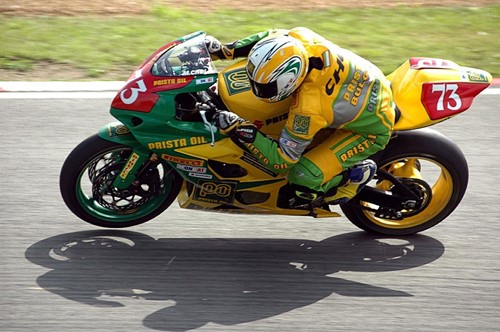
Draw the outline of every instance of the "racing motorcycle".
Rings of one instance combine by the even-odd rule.
[[[459,147],[447,137],[428,127],[448,119],[468,109],[477,95],[491,84],[492,78],[487,71],[463,67],[449,60],[429,58],[410,58],[387,77],[391,82],[397,110],[397,117],[392,138],[384,150],[370,157],[379,167],[373,180],[348,202],[340,205],[328,205],[320,198],[305,204],[295,205],[285,174],[275,172],[259,161],[259,151],[219,133],[212,119],[218,110],[229,110],[254,123],[262,133],[277,139],[286,121],[291,98],[275,103],[264,103],[253,95],[245,69],[245,60],[235,62],[220,71],[216,68],[205,45],[205,32],[199,31],[172,41],[157,50],[136,69],[112,101],[110,112],[119,122],[109,123],[76,146],[64,162],[60,175],[60,190],[65,203],[76,216],[91,224],[104,227],[119,228],[134,226],[155,218],[177,200],[180,208],[244,214],[309,216],[318,218],[341,216],[336,207],[356,226],[368,232],[390,235],[408,235],[423,231],[439,223],[452,213],[463,197],[468,183],[468,165]],[[332,132],[326,129],[316,135],[311,147]],[[360,146],[344,153],[353,154],[364,148]]]

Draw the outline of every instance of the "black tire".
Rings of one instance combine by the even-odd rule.
[[[406,163],[412,162],[413,172],[421,175],[425,168],[423,163],[435,166],[436,182],[431,184],[426,178],[422,178],[432,189],[432,193],[426,205],[419,210],[405,215],[403,210],[403,219],[399,220],[386,219],[375,216],[375,213],[358,207],[370,205],[362,201],[357,196],[347,203],[340,207],[347,218],[356,226],[368,232],[389,235],[411,235],[433,227],[442,221],[454,211],[464,196],[468,183],[468,167],[467,162],[460,148],[447,137],[432,129],[427,128],[410,131],[398,132],[385,149],[371,158],[377,162],[379,169],[396,169],[395,164],[402,169]],[[373,187],[381,186],[380,181]],[[371,186],[374,181],[369,184]]]
[[[73,149],[66,159],[62,167],[60,175],[60,191],[65,204],[76,216],[89,223],[97,226],[111,228],[123,228],[141,224],[154,218],[168,208],[176,198],[182,185],[182,178],[166,164],[159,163],[147,169],[143,176],[137,179],[140,183],[135,187],[133,192],[129,191],[125,193],[109,185],[119,173],[132,150],[130,147],[102,139],[96,134],[86,139]]]

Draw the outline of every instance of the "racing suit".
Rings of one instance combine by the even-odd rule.
[[[288,180],[291,184],[311,189],[323,193],[341,184],[343,171],[383,149],[390,139],[395,119],[394,105],[390,84],[383,73],[373,64],[357,55],[334,44],[307,28],[296,28],[289,30],[271,30],[259,33],[223,46],[220,50],[211,55],[216,59],[230,59],[247,56],[254,45],[260,40],[273,34],[286,34],[298,40],[304,45],[309,57],[308,74],[300,87],[294,92],[288,119],[280,134],[279,141],[272,140],[260,133],[256,133],[255,142],[245,144],[256,158],[266,159],[267,167],[278,172],[288,172]],[[317,133],[324,128],[332,128],[336,131],[313,148],[306,150]]]

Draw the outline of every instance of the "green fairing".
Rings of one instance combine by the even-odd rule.
[[[141,144],[137,140],[130,132],[128,128],[119,122],[110,123],[103,127],[98,131],[98,135],[105,140],[129,146],[133,148],[141,147]]]
[[[195,138],[198,143],[200,138],[210,142],[212,137],[210,132],[204,123],[200,122],[183,121],[176,118],[176,112],[174,107],[176,95],[182,93],[202,91],[208,88],[213,83],[201,84],[196,84],[197,76],[193,81],[182,89],[160,92],[156,93],[159,97],[156,103],[150,112],[137,112],[115,108],[111,108],[110,113],[122,122],[111,123],[100,129],[98,134],[103,139],[131,147],[138,156],[138,161],[133,165],[139,167],[149,156],[151,152],[159,154],[166,153],[170,155],[179,155],[175,151],[177,142],[190,142],[191,138]],[[119,188],[126,188],[134,179],[135,169],[132,169],[124,179],[119,178],[115,181],[114,185]],[[160,146],[163,144],[155,144],[155,142],[172,142],[172,147]],[[216,131],[215,136],[216,140],[220,139],[221,135]]]
[[[202,136],[211,141],[211,134],[204,123],[200,122],[183,121],[176,119],[174,104],[176,95],[183,93],[202,91],[208,88],[213,83],[195,85],[196,78],[184,88],[171,91],[158,92],[156,94],[160,97],[150,112],[136,112],[111,108],[110,113],[132,131],[134,135],[114,135],[109,138],[109,131],[108,126],[102,129],[100,135],[104,139],[131,146],[137,145],[141,145],[147,148],[149,143],[157,141],[167,141],[188,138],[194,136]],[[220,138],[220,133],[215,133],[216,140]]]

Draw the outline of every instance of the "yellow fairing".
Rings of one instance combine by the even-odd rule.
[[[394,130],[407,130],[424,127],[440,122],[467,110],[470,106],[474,97],[491,84],[492,78],[489,73],[478,69],[462,67],[453,62],[448,60],[425,58],[411,58],[387,77],[391,82],[395,103],[401,112],[401,116],[395,126]]]
[[[292,98],[290,97],[282,101],[274,103],[267,103],[260,100],[253,95],[245,68],[246,60],[242,60],[230,66],[219,73],[218,82],[219,80],[219,94],[228,109],[253,123],[264,133],[274,138],[278,138],[283,127],[288,117],[288,112],[291,104]]]
[[[244,160],[244,152],[239,148],[228,138],[217,141],[213,147],[207,144],[186,147],[175,150],[197,159],[207,159],[207,154],[212,159],[222,163],[233,165],[239,165],[245,168],[247,173],[243,176],[238,176],[233,179],[244,187],[245,183],[258,185],[241,190],[270,196],[264,201],[253,204],[249,203],[243,203],[236,199],[231,205],[253,213],[293,215],[311,215],[311,212],[304,210],[284,209],[276,206],[280,189],[287,181],[284,174],[274,174],[272,177],[264,167],[249,167]],[[194,198],[185,185],[178,197],[179,207],[186,208],[210,209],[220,206],[220,202],[212,203],[209,201],[203,201]],[[338,213],[318,208],[314,210],[314,217],[336,217],[340,216]],[[225,184],[231,182],[232,177],[224,177]],[[231,212],[237,212],[235,209]],[[210,170],[216,173],[215,170]]]

